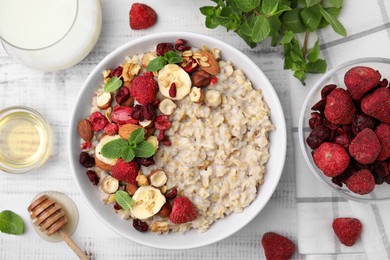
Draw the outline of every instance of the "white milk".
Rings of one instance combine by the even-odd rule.
[[[84,58],[91,50],[97,41],[101,28],[101,9],[99,0],[0,0],[0,36],[5,42],[6,50],[15,55],[26,65],[33,68],[45,71],[53,71],[67,68],[77,63]]]

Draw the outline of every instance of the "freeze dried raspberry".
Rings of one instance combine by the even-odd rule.
[[[91,123],[91,129],[94,131],[99,131],[103,129],[108,123],[108,121],[106,117],[99,112],[97,111],[90,115],[89,120]]]
[[[338,175],[342,173],[347,167],[350,161],[350,157],[349,156],[343,147],[337,144],[329,143],[330,142],[325,142],[319,146],[313,153],[313,159],[316,165],[323,171],[325,175],[329,177],[333,177]]]
[[[171,127],[171,123],[168,118],[168,116],[164,115],[160,115],[156,117],[154,125],[157,130],[167,130]]]
[[[267,260],[286,260],[291,258],[294,253],[295,249],[295,246],[293,242],[289,239],[276,233],[272,232],[269,232],[264,234],[261,240],[265,255]]]
[[[354,115],[356,110],[351,98],[347,91],[343,89],[339,88],[332,91],[326,98],[326,103],[324,112],[325,114],[325,118],[332,123],[337,124],[348,124],[352,122],[353,115]]]
[[[90,168],[94,166],[95,166],[95,161],[94,157],[90,156],[87,152],[81,152],[79,156],[79,163],[86,168]]]
[[[375,130],[375,134],[376,134],[381,145],[381,149],[379,154],[377,158],[377,160],[382,161],[387,160],[385,159],[390,158],[390,124],[381,123]]]
[[[362,226],[361,222],[358,219],[354,218],[337,218],[333,220],[332,227],[335,234],[339,239],[341,243],[347,246],[353,246],[356,242],[359,237],[361,232]]]
[[[352,68],[345,74],[344,78],[344,82],[353,99],[358,100],[366,93],[373,88],[379,84],[381,77],[379,72],[369,67],[361,66],[356,67]]]
[[[349,190],[353,192],[358,194],[363,195],[367,194],[373,191],[375,187],[375,181],[374,177],[370,171],[365,169],[355,172],[355,173],[347,179],[346,184]]]
[[[82,150],[86,150],[90,149],[92,144],[90,143],[92,142],[84,142],[80,145],[80,149]]]
[[[373,130],[366,128],[359,133],[355,137],[351,142],[349,149],[349,153],[354,159],[360,163],[365,164],[370,164],[376,160],[381,150],[381,146],[377,137]]]
[[[111,116],[112,121],[120,125],[127,124],[138,124],[138,120],[131,118],[132,108],[125,106],[115,106],[113,110],[113,112]]]
[[[153,77],[150,77],[142,75],[137,77],[132,81],[130,91],[130,95],[139,102],[139,103],[144,105],[148,103],[153,103],[155,99],[156,93],[158,89],[158,87],[157,83]]]
[[[135,30],[146,29],[152,26],[156,23],[157,19],[157,15],[155,11],[150,7],[147,5],[139,3],[134,3],[131,7],[130,11],[129,12],[129,24],[131,28],[131,29]]]
[[[95,171],[89,170],[85,172],[87,173],[86,174],[88,178],[93,185],[97,186],[99,182],[99,177]]]
[[[111,123],[107,125],[104,129],[104,133],[106,133],[108,135],[112,136],[118,133],[119,128],[117,124],[113,123]]]
[[[361,108],[364,113],[377,119],[384,123],[386,123],[390,124],[390,89],[386,88],[377,88],[375,91],[363,97],[361,101]]]

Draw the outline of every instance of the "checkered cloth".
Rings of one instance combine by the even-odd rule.
[[[390,228],[390,204],[371,205],[349,202],[326,189],[311,173],[303,158],[299,145],[298,136],[298,128],[293,126],[297,196],[298,238],[299,253],[307,255],[307,259],[390,259],[390,246],[389,242]],[[348,36],[344,38],[334,34],[330,29],[321,31],[318,35],[321,39],[321,47],[322,53],[328,64],[328,70],[349,60],[364,57],[383,57],[390,58],[390,22],[389,18],[390,10],[390,1],[379,0],[368,2],[363,1],[345,1],[343,10],[340,19],[348,31]],[[331,227],[333,219],[339,217],[355,217],[361,220],[363,227],[361,238],[353,247],[347,247],[341,244],[335,236]],[[293,125],[297,126],[300,108],[312,85],[320,76],[309,79],[307,86],[296,91],[291,91],[293,111]]]

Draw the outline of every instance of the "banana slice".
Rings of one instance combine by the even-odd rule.
[[[165,204],[166,200],[165,196],[159,190],[149,185],[147,186],[142,186],[137,189],[133,197],[135,202],[133,206],[130,210],[134,218],[141,219],[146,219],[158,213],[163,205]]]
[[[160,92],[166,97],[175,100],[180,100],[187,96],[190,92],[192,83],[189,74],[185,71],[179,66],[175,64],[167,64],[159,71],[158,76],[158,83]],[[176,89],[176,93],[172,95],[172,90],[170,96],[170,89],[173,83],[175,83]]]
[[[115,165],[117,161],[117,159],[112,159],[104,157],[101,152],[102,147],[108,142],[113,140],[121,138],[119,135],[117,135],[111,136],[107,135],[103,137],[98,144],[95,149],[95,154],[96,158],[106,164],[111,165]]]

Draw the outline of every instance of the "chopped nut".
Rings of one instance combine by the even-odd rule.
[[[162,114],[163,113],[165,115],[171,115],[177,107],[177,105],[170,99],[167,98],[160,102],[158,107]]]
[[[184,51],[182,54],[183,57],[191,57],[193,54],[192,50],[186,50],[188,51]]]
[[[111,73],[111,70],[107,69],[108,70],[104,70],[102,73],[103,79],[104,79],[104,83],[108,83],[106,82],[111,78],[109,77]]]
[[[110,123],[112,123],[111,115],[112,113],[112,107],[109,107],[105,112],[104,114],[107,119],[109,122]]]
[[[116,202],[115,197],[115,195],[114,194],[110,194],[107,198],[102,201],[106,204],[112,204]]]
[[[137,185],[140,186],[145,186],[149,185],[149,181],[147,177],[145,175],[141,174],[136,177]]]
[[[203,102],[204,98],[204,94],[203,90],[197,87],[193,87],[189,95],[190,95],[190,100],[195,103],[199,103]]]
[[[103,92],[97,95],[97,104],[98,108],[102,109],[106,109],[110,107],[112,102],[112,94],[109,92]]]
[[[222,101],[221,93],[219,91],[215,90],[208,90],[205,95],[205,101],[206,105],[214,107],[220,105]]]
[[[142,120],[144,121],[140,121],[139,123],[142,127],[147,128],[152,126],[153,124],[153,120]]]
[[[213,48],[211,52],[213,55],[213,56],[217,61],[221,59],[221,51],[219,49]]]
[[[150,229],[153,232],[167,232],[169,229],[169,222],[165,221],[156,221],[151,224]]]
[[[161,170],[156,170],[152,172],[151,173],[149,176],[149,180],[151,185],[158,188],[166,184],[167,180],[167,176],[165,172]]]
[[[145,54],[144,54],[141,59],[141,62],[142,66],[147,67],[150,62],[151,61],[157,57],[157,56],[154,52],[150,52]]]
[[[139,72],[141,68],[142,67],[138,64],[130,62],[123,64],[123,66],[122,77],[125,82],[128,81],[132,81],[134,78]]]

